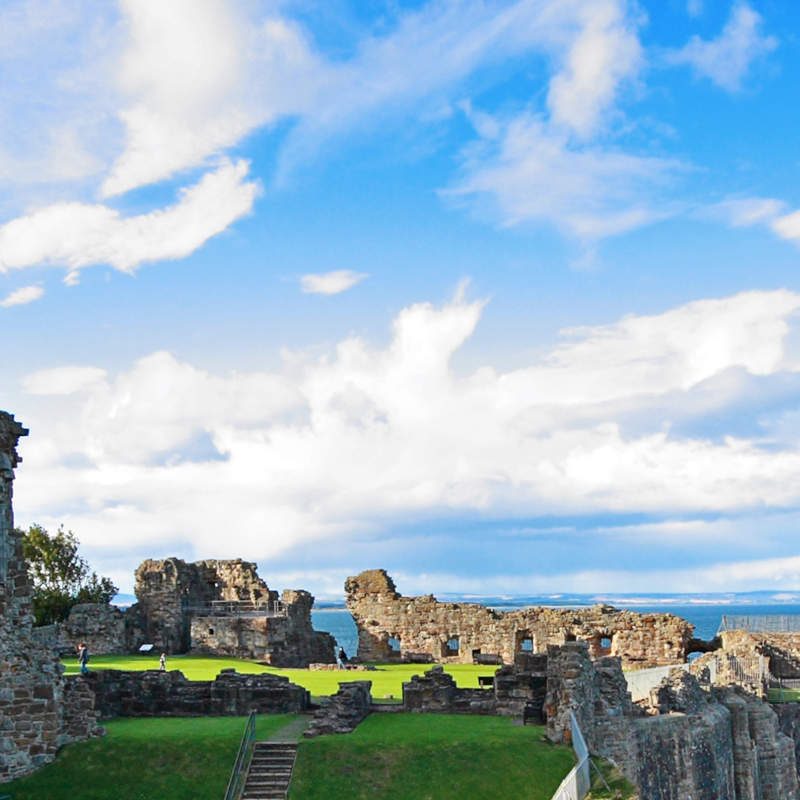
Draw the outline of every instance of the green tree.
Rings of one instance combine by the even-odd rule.
[[[24,555],[29,565],[29,572],[33,585],[33,609],[36,625],[44,625],[65,620],[74,604],[91,602],[108,603],[119,590],[108,577],[99,577],[96,572],[90,570],[89,563],[78,553],[79,542],[73,531],[65,531],[62,524],[55,534],[50,534],[44,527],[34,524],[26,531],[21,531]]]

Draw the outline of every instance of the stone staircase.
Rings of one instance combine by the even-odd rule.
[[[242,794],[242,800],[286,800],[297,751],[297,744],[289,742],[256,742],[246,781]]]

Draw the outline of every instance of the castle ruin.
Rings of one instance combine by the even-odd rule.
[[[19,438],[29,433],[10,414],[0,411],[0,722],[0,783],[20,777],[53,760],[58,749],[65,744],[85,739],[100,732],[97,726],[93,693],[82,679],[65,681],[62,667],[50,648],[40,645],[32,636],[31,587],[19,537],[15,536],[12,503],[14,470],[21,460],[16,449]]]
[[[385,662],[395,660],[428,661],[443,663],[471,663],[476,662],[513,664],[519,657],[547,651],[547,645],[560,645],[574,640],[587,642],[592,659],[611,655],[620,657],[624,669],[664,666],[685,661],[693,645],[693,625],[672,614],[642,614],[601,605],[586,609],[548,608],[543,607],[500,612],[478,604],[441,602],[432,595],[405,597],[399,594],[392,579],[384,570],[376,569],[348,578],[345,584],[347,606],[358,627],[358,657],[364,661]]]

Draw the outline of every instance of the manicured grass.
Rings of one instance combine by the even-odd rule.
[[[206,717],[202,718],[170,718],[120,719],[106,723],[107,736],[90,741],[68,746],[60,752],[56,761],[29,777],[0,786],[0,795],[9,794],[15,800],[165,800],[219,800],[223,797],[245,726],[246,717]],[[263,739],[293,719],[291,715],[259,716],[257,735]]]
[[[251,661],[221,657],[185,655],[168,657],[167,668],[180,670],[189,680],[209,680],[215,678],[221,669],[233,668],[241,673],[254,674],[268,672],[286,676],[293,682],[309,690],[313,696],[329,695],[338,691],[339,681],[372,680],[372,696],[377,699],[392,697],[398,700],[402,698],[402,684],[413,676],[422,674],[432,666],[424,664],[405,664],[377,665],[375,671],[314,671],[302,669],[276,669]],[[89,667],[94,670],[105,669],[141,670],[158,668],[158,656],[112,655],[108,656],[92,656]],[[478,666],[467,664],[455,664],[444,667],[446,671],[454,677],[460,688],[478,688],[478,675],[493,675],[496,668],[491,666]],[[77,674],[78,668],[76,659],[64,659],[68,674]]]
[[[528,800],[548,800],[574,764],[572,749],[542,742],[544,728],[516,725],[508,718],[424,714],[392,714],[372,714],[350,735],[331,735],[301,742],[290,794],[290,800],[460,800],[464,798],[524,798]]]

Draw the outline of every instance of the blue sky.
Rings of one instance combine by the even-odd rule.
[[[800,10],[785,2],[557,0],[395,2],[215,0],[84,2],[8,0],[0,5],[0,330],[6,343],[0,403],[30,427],[16,486],[16,521],[73,528],[94,565],[129,590],[134,566],[149,555],[256,559],[269,583],[336,595],[347,574],[376,565],[390,569],[405,592],[718,591],[798,588],[797,529],[800,512],[800,162],[797,151]]]

